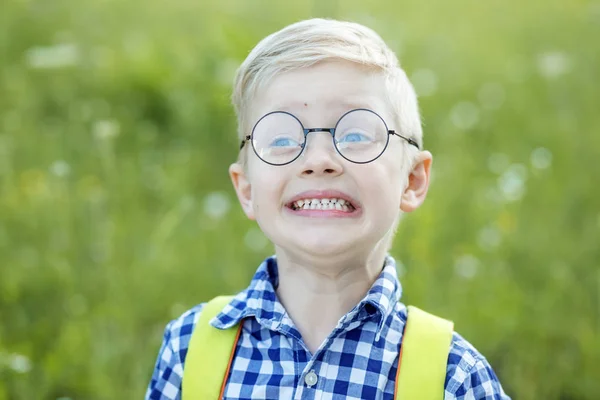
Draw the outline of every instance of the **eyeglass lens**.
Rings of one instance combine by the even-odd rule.
[[[367,110],[355,110],[345,114],[337,123],[333,140],[335,146],[340,155],[352,162],[364,163],[374,160],[384,151],[388,140],[388,130],[383,120],[374,112]],[[253,129],[252,144],[257,155],[264,161],[270,164],[279,165],[287,164],[299,156],[305,146],[305,138],[304,129],[300,121],[290,114],[283,112],[273,112],[260,119]]]

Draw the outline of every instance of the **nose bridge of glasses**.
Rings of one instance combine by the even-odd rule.
[[[304,130],[303,128],[304,136],[304,147],[306,147],[308,142],[308,134],[311,133],[327,133],[330,140],[334,137],[335,128],[305,128]],[[315,138],[322,135],[313,135],[316,136],[316,137],[312,139],[313,144],[315,140],[319,139]]]
[[[304,133],[305,137],[309,134],[307,133],[316,132],[327,132],[331,135],[333,136],[335,131],[335,128],[307,128],[309,129],[304,129]]]

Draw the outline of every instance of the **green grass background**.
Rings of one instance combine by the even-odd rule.
[[[516,399],[600,399],[600,38],[600,1],[544,1],[282,1],[118,0],[1,0],[0,17],[0,399],[141,399],[151,374],[165,324],[186,309],[213,296],[243,290],[260,262],[273,251],[256,225],[244,218],[228,179],[227,167],[236,157],[235,119],[229,101],[233,71],[262,37],[290,23],[313,16],[343,18],[363,23],[378,31],[396,52],[419,92],[427,147],[434,155],[433,182],[426,205],[403,221],[392,253],[399,261],[406,302],[454,320],[459,331],[488,357],[508,393]]]

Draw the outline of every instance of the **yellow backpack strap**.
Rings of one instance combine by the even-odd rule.
[[[453,323],[421,310],[413,306],[408,306],[408,318],[403,337],[396,379],[396,389],[395,398],[402,400],[440,400],[444,398],[444,388],[447,366],[447,362],[453,334]]]
[[[241,329],[241,323],[229,329],[221,330],[209,325],[210,320],[221,312],[226,305],[232,300],[232,296],[219,296],[206,303],[202,310],[198,321],[191,335],[184,366],[182,386],[182,400],[214,400],[222,398],[227,378]]]

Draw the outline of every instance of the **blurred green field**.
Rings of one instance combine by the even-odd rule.
[[[600,393],[600,1],[358,1],[262,1],[120,0],[2,0],[0,14],[0,399],[141,399],[153,368],[165,324],[188,308],[215,295],[243,290],[261,260],[273,251],[256,225],[244,218],[229,181],[226,168],[237,156],[236,124],[229,98],[234,70],[260,38],[292,22],[314,16],[348,19],[370,25],[392,46],[419,92],[427,147],[434,155],[433,180],[427,204],[403,221],[392,253],[400,262],[405,301],[454,320],[459,331],[486,355],[513,399],[599,399]]]

